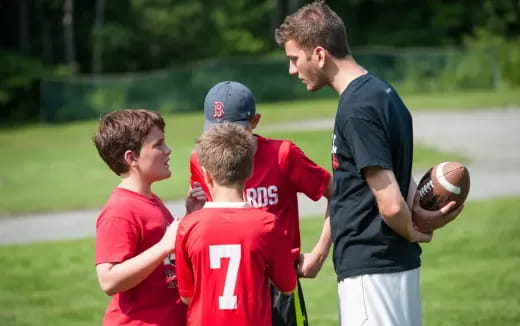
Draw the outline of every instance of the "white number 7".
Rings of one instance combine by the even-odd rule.
[[[217,269],[221,268],[221,258],[229,258],[229,263],[224,286],[223,295],[219,297],[219,309],[226,310],[232,310],[237,308],[237,296],[233,295],[235,290],[236,283],[239,265],[241,258],[241,246],[238,244],[231,244],[227,245],[209,245],[210,265],[210,269]]]

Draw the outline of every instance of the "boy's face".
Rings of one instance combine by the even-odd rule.
[[[293,40],[288,40],[284,45],[285,51],[289,61],[289,74],[296,76],[305,84],[308,91],[316,91],[326,84],[322,76],[321,70],[320,70],[317,56],[313,53],[308,53],[303,49]]]
[[[154,126],[146,137],[144,138],[139,155],[137,159],[137,169],[141,178],[145,181],[150,183],[170,177],[171,173],[169,166],[169,156],[171,152],[170,148],[166,145],[164,134],[159,127]]]

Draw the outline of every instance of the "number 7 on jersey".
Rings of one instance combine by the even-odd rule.
[[[225,245],[209,245],[210,265],[211,269],[221,269],[221,258],[229,258],[229,262],[224,285],[223,295],[219,297],[219,309],[226,310],[230,310],[237,309],[237,296],[234,295],[236,283],[241,257],[241,248],[240,244],[229,244]]]

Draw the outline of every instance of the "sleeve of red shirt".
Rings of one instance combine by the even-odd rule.
[[[109,215],[102,215],[98,220],[96,226],[96,255],[95,262],[96,264],[105,263],[120,263],[134,256],[135,256],[138,242],[140,235],[139,228],[131,222],[126,219]]]
[[[288,171],[290,171],[291,181],[297,191],[303,193],[313,200],[316,201],[320,199],[325,193],[331,177],[330,173],[307,157],[303,151],[298,147],[294,143],[290,142],[288,151],[287,164]]]
[[[270,256],[267,273],[274,286],[281,292],[288,292],[294,290],[296,286],[297,278],[293,255],[291,253],[289,242],[282,230],[278,225],[278,223],[273,223],[273,229],[269,232]]]
[[[192,297],[194,292],[194,279],[192,267],[186,247],[186,223],[182,222],[179,225],[176,238],[175,258],[176,262],[176,275],[178,286],[180,296],[185,297]]]
[[[201,187],[205,193],[209,201],[211,201],[211,197],[209,189],[205,182],[201,167],[200,166],[196,152],[192,152],[190,156],[190,187],[193,187],[194,183],[197,182],[201,185]]]

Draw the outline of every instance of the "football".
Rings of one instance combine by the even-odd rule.
[[[422,208],[433,211],[441,208],[452,201],[456,202],[455,207],[458,207],[464,203],[468,195],[470,187],[470,178],[468,170],[464,165],[458,162],[442,162],[432,167],[429,171],[424,174],[420,181],[417,189],[420,199],[420,204]]]

